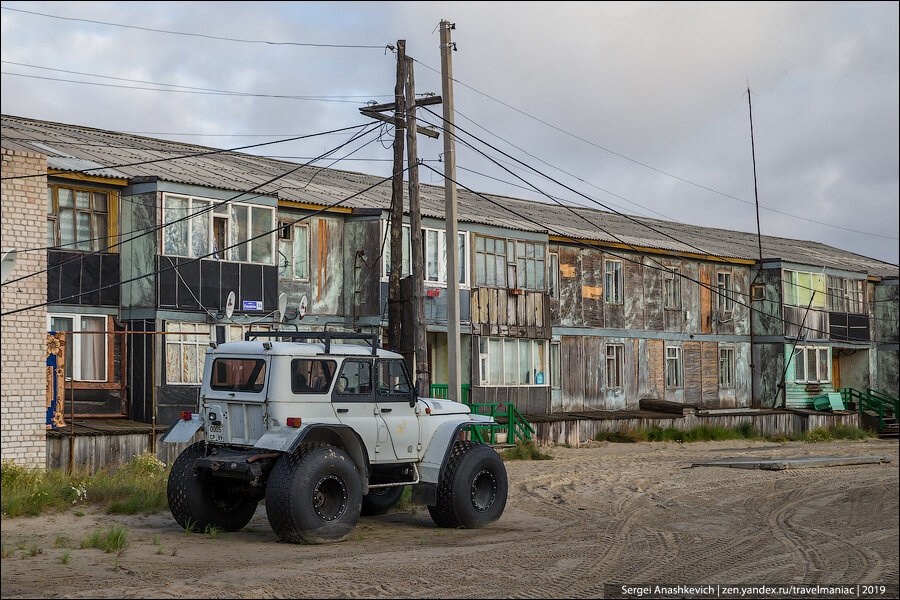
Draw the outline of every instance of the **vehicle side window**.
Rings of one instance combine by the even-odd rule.
[[[291,384],[292,392],[296,394],[323,394],[329,391],[336,369],[336,362],[330,360],[308,359],[292,359],[291,364]]]
[[[346,360],[343,364],[341,372],[334,389],[334,394],[341,396],[356,396],[355,400],[364,400],[364,397],[370,395],[372,390],[371,381],[371,363],[367,361],[351,360]]]
[[[405,364],[403,360],[381,360],[377,362],[378,384],[378,395],[384,400],[408,400],[412,387],[411,387]]]

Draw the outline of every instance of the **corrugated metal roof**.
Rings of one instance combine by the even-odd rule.
[[[2,148],[47,154],[50,169],[94,169],[89,174],[117,178],[153,176],[165,181],[232,191],[245,191],[260,185],[256,193],[276,196],[280,199],[325,206],[357,193],[378,182],[382,178],[370,175],[317,167],[300,167],[295,163],[206,147],[89,128],[2,115]],[[555,205],[509,197],[486,194],[487,200],[469,191],[459,190],[459,221],[600,242],[621,243],[666,251],[700,253],[718,257],[754,260],[759,254],[757,235],[750,233],[676,223],[641,217],[626,217],[605,211]],[[762,236],[764,257],[813,266],[823,266],[882,277],[898,277],[898,266],[815,242],[768,236]],[[386,183],[355,197],[342,205],[348,207],[389,209],[391,197],[390,185]],[[421,185],[421,207],[423,216],[442,219],[444,214],[443,187]],[[264,183],[284,174],[273,183]]]

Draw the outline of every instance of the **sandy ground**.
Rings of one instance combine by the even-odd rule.
[[[498,523],[481,531],[435,528],[425,510],[362,519],[349,541],[325,546],[302,546],[277,543],[261,505],[247,530],[214,538],[199,534],[186,535],[167,514],[126,517],[89,512],[80,518],[73,511],[34,518],[3,519],[2,540],[8,549],[35,543],[43,550],[35,558],[20,550],[2,561],[2,597],[201,597],[205,598],[280,597],[600,597],[605,583],[720,584],[848,583],[898,583],[898,442],[872,440],[821,444],[748,442],[598,444],[576,449],[551,447],[552,461],[507,463],[511,490],[506,512]],[[811,455],[886,455],[891,464],[768,472],[711,467],[688,468],[692,462],[713,458],[748,456],[771,458]],[[94,530],[118,523],[128,526],[130,545],[119,557],[94,549],[78,549],[76,544]],[[53,548],[58,533],[75,540],[68,565],[60,564],[64,549]]]

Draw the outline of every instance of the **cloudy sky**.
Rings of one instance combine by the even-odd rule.
[[[822,242],[897,264],[898,260],[898,53],[898,3],[430,3],[2,2],[2,113],[127,132],[225,148],[363,123],[357,109],[367,101],[388,102],[394,90],[395,58],[385,47],[403,38],[416,63],[416,91],[440,93],[439,20],[455,22],[453,62],[458,126],[599,202],[627,213],[756,232],[747,86],[751,93],[763,233]],[[541,200],[512,175],[466,147],[458,147],[459,181],[473,189]],[[382,175],[390,173],[390,140],[372,135],[345,150],[360,149],[334,167]],[[332,136],[299,143],[272,145],[257,153],[297,159],[315,156],[347,138]],[[566,202],[597,206],[488,149],[488,153],[541,189]],[[443,143],[420,138],[420,158],[437,162]],[[441,184],[439,176],[423,170],[422,182]],[[147,29],[202,35],[177,35]]]

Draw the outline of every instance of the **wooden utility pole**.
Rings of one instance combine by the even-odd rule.
[[[393,149],[392,209],[391,214],[390,243],[391,257],[388,292],[388,346],[396,352],[401,346],[401,323],[402,311],[401,296],[402,244],[403,198],[403,152],[405,123],[402,117],[405,104],[404,99],[404,77],[406,57],[405,52],[405,40],[397,40],[397,65],[395,89],[394,118],[395,134]]]
[[[452,69],[452,53],[451,31],[456,26],[447,21],[440,21],[440,40],[444,129],[445,201],[445,217],[447,257],[447,272],[448,382],[448,400],[461,402],[461,365],[459,276],[457,209],[456,173],[453,104]]]
[[[413,337],[415,352],[415,379],[421,393],[430,396],[430,378],[427,351],[424,293],[424,264],[420,207],[419,200],[419,181],[417,147],[416,103],[415,89],[414,67],[412,58],[406,58],[406,120],[408,177],[412,272],[414,292],[413,304],[414,310],[414,326]]]

